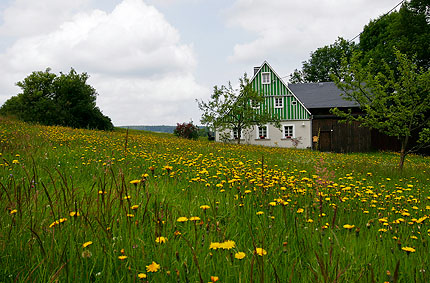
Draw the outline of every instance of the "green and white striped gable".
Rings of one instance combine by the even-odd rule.
[[[266,61],[258,68],[255,68],[255,73],[251,81],[252,87],[265,98],[260,108],[261,109],[268,107],[269,111],[273,114],[278,116],[282,120],[306,120],[310,119],[311,114],[299,99],[294,94],[283,81],[281,78]],[[275,97],[278,103],[282,100],[282,107],[275,107]]]

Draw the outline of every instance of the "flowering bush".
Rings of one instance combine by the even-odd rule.
[[[193,122],[185,123],[185,122],[181,124],[179,123],[178,122],[173,134],[179,137],[190,139],[194,139],[194,140],[198,139],[199,133],[199,128],[192,123]]]

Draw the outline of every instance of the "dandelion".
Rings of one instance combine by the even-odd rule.
[[[231,240],[228,240],[220,244],[220,248],[229,250],[235,247],[235,242]]]
[[[156,242],[160,244],[165,243],[168,239],[166,237],[160,236],[161,237],[157,237],[155,240]]]
[[[209,249],[211,249],[215,250],[219,248],[221,248],[221,244],[218,242],[211,242],[211,245],[210,243]]]
[[[255,214],[258,215],[263,215],[265,213],[263,211],[259,211]]]
[[[11,216],[12,214],[16,214],[18,211],[15,209],[14,209],[10,211]]]
[[[299,208],[297,211],[298,215],[299,214],[304,212],[304,209],[303,208]]]
[[[184,222],[188,221],[188,218],[186,217],[179,217],[177,220],[177,222]]]
[[[205,211],[206,210],[210,208],[210,206],[208,205],[201,205],[200,208]]]
[[[122,261],[128,258],[126,257],[128,256],[122,255],[117,257],[119,258],[118,259]]]
[[[85,248],[91,245],[92,244],[94,243],[91,241],[87,241],[89,242],[85,242],[82,246],[84,248]]]
[[[354,228],[356,226],[354,225],[346,224],[342,226],[344,227],[343,228],[350,230]]]
[[[414,253],[416,250],[414,248],[410,247],[402,247],[402,250],[407,252],[407,254],[412,253]]]
[[[246,254],[243,252],[238,252],[235,254],[235,258],[240,260],[244,258],[245,258]]]
[[[133,210],[134,210],[138,209],[139,205],[134,205],[130,208]]]
[[[267,255],[267,251],[262,248],[256,248],[255,253],[260,256],[262,256]]]
[[[147,278],[147,275],[144,273],[140,273],[137,275],[139,279],[143,279]]]
[[[73,211],[69,213],[69,216],[72,217],[76,217],[80,216],[80,213],[78,212]]]
[[[152,262],[150,265],[146,266],[147,273],[148,272],[156,272],[160,269],[160,265],[153,261]]]
[[[134,184],[133,185],[137,186],[137,184],[138,184],[142,181],[140,180],[134,180],[130,181],[130,184]]]
[[[192,221],[197,221],[201,220],[200,217],[196,216],[192,216],[194,217],[190,217],[189,220]]]

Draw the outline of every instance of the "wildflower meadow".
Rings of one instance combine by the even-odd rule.
[[[396,170],[399,156],[394,153],[340,154],[301,150],[216,143],[202,140],[192,141],[168,135],[120,129],[110,132],[32,125],[0,117],[0,282],[312,282],[430,282],[430,157],[408,156],[403,171]]]

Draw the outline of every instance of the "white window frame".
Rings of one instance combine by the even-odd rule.
[[[291,124],[286,124],[288,125],[283,125],[282,129],[283,133],[283,139],[287,139],[285,128],[286,127],[292,127],[292,135],[288,137],[291,138],[295,138],[295,125]]]
[[[267,123],[266,125],[262,125],[260,126],[256,125],[256,139],[259,140],[264,140],[269,139],[269,126]],[[264,139],[260,138],[260,127],[265,127],[266,129],[266,137]]]
[[[262,72],[261,75],[261,80],[262,84],[270,84],[271,82],[271,73],[269,72]],[[267,76],[268,74],[268,80],[266,80],[264,79],[266,74]]]
[[[283,108],[283,99],[284,101],[283,97],[274,97],[274,108]],[[277,101],[279,102],[280,99],[280,103],[276,103],[278,102]]]
[[[235,129],[231,129],[230,135],[231,133],[231,139],[233,140],[237,140],[234,135],[234,133]],[[244,131],[245,130],[241,129],[241,135],[240,140],[244,140]]]

